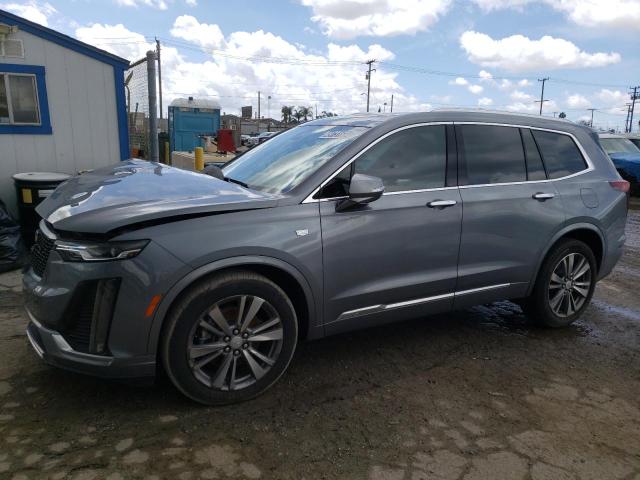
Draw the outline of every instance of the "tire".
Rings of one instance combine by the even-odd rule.
[[[579,318],[590,302],[595,288],[597,272],[597,265],[595,257],[588,245],[578,240],[567,239],[560,242],[546,257],[541,267],[532,293],[529,297],[518,302],[526,315],[536,323],[542,326],[554,328],[566,327]],[[588,269],[584,273],[579,273],[587,265]],[[564,275],[568,268],[572,275]]]
[[[161,355],[164,368],[173,384],[186,396],[204,405],[224,405],[248,400],[261,394],[276,382],[286,370],[292,358],[296,347],[298,335],[297,317],[293,305],[283,290],[264,276],[246,270],[239,270],[220,274],[205,280],[189,289],[172,308],[164,327],[161,343]]]

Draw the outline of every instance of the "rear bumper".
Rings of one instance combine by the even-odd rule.
[[[30,319],[26,332],[27,337],[36,354],[47,364],[67,370],[99,377],[119,379],[129,378],[152,377],[156,372],[156,359],[154,355],[147,356],[123,358],[111,356],[96,355],[75,351],[60,333],[45,327],[26,309],[26,314]]]

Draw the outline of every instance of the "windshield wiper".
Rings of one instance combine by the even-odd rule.
[[[249,188],[248,184],[239,180],[228,177],[226,176],[225,175],[224,180],[228,182],[237,184],[245,188]]]

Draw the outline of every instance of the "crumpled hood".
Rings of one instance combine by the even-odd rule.
[[[213,177],[143,160],[128,160],[115,165],[99,169],[73,177],[59,186],[53,193],[36,208],[37,212],[57,229],[77,232],[102,234],[127,225],[175,216],[273,207],[280,197],[247,189],[235,184],[219,180]]]
[[[636,177],[636,179],[640,180],[640,153],[614,152],[609,155],[615,167],[624,171]]]

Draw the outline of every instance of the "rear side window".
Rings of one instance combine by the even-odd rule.
[[[360,173],[381,178],[385,188],[385,192],[404,191],[445,187],[446,155],[445,125],[428,126],[408,128],[393,134],[377,143],[358,158],[355,162],[355,173]]]
[[[521,129],[523,144],[525,150],[527,173],[527,178],[529,181],[544,180],[547,178],[540,154],[531,133],[530,129]]]
[[[532,132],[538,146],[548,173],[550,179],[554,179],[564,177],[584,170],[587,166],[585,161],[581,153],[572,138],[567,135],[544,131],[533,130]]]
[[[466,164],[466,183],[470,185],[503,183],[512,182],[526,181],[526,171],[522,140],[518,128],[486,125],[459,125],[456,130],[458,139],[458,145]]]

